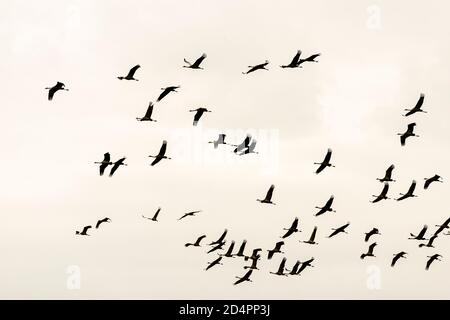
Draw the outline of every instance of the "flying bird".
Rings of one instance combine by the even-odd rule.
[[[188,65],[183,66],[184,68],[199,69],[203,69],[200,65],[207,56],[204,52],[194,63],[190,63],[188,60],[184,59],[184,62]]]
[[[193,246],[200,247],[200,244],[202,240],[206,237],[206,235],[202,235],[201,237],[200,235],[194,243],[187,243],[186,242],[185,247]]]
[[[232,145],[236,147],[233,152],[236,153],[240,152],[249,147],[252,137],[250,134],[248,134],[242,143],[238,145]]]
[[[244,266],[244,269],[259,270],[257,266],[257,262],[258,262],[260,256],[258,254],[256,257],[251,259],[252,260],[252,264],[249,266]]]
[[[223,242],[227,234],[228,230],[226,229],[225,229],[221,236],[217,240],[210,243],[209,245],[214,245],[219,244]]]
[[[253,153],[257,154],[259,153],[255,151],[255,149],[257,141],[255,140],[253,140],[245,150],[238,154],[241,156],[246,154],[250,154]]]
[[[329,199],[323,207],[317,207],[317,206],[314,208],[320,209],[318,213],[315,214],[315,216],[319,216],[328,211],[332,212],[336,212],[336,211],[332,209],[332,205],[334,200],[334,196],[332,194]]]
[[[264,61],[266,62],[253,66],[248,66],[248,68],[251,68],[246,72],[241,72],[244,74],[248,74],[255,71],[260,70],[269,70],[265,67],[269,64],[269,61],[267,60]]]
[[[151,118],[153,111],[154,104],[151,102],[150,102],[146,112],[144,116],[145,117],[139,118],[135,118],[139,121],[149,121],[156,122],[158,121]]]
[[[259,252],[263,250],[260,248],[255,248],[257,249],[253,249],[252,254],[251,256],[245,256],[244,259],[246,261],[249,259],[255,260],[254,259],[258,260],[260,257]]]
[[[226,253],[224,254],[220,254],[220,256],[228,257],[230,258],[234,258],[233,251],[235,243],[235,241],[233,240],[230,245]]]
[[[404,194],[400,193],[401,198],[400,196],[398,199],[395,200],[400,201],[410,197],[416,197],[418,196],[414,195],[414,191],[416,187],[416,182],[417,181],[413,180],[407,192],[407,193]]]
[[[344,230],[351,224],[349,222],[344,225],[337,228],[332,228],[333,232],[327,237],[330,238],[340,233],[348,233]]]
[[[426,244],[423,243],[419,244],[419,247],[427,247],[434,248],[433,244],[434,240],[439,236],[436,234],[434,234],[434,235],[430,237],[430,238]]]
[[[301,67],[299,62],[301,53],[302,53],[301,50],[298,50],[296,54],[293,58],[289,64],[285,65],[282,65],[279,67],[284,68],[296,68]]]
[[[102,219],[97,221],[95,228],[98,229],[101,224],[104,223],[110,223],[111,221],[111,219],[107,217],[106,217]]]
[[[233,284],[236,285],[246,281],[252,282],[252,280],[250,278],[251,275],[253,270],[251,269],[242,277],[235,277],[239,279]]]
[[[112,167],[110,172],[109,177],[112,177],[116,170],[122,165],[126,166],[128,165],[123,162],[126,160],[126,157],[119,159],[118,161],[114,162],[113,167]]]
[[[406,142],[406,139],[410,137],[419,137],[419,135],[417,135],[414,133],[414,129],[416,125],[416,123],[410,123],[409,125],[408,123],[407,130],[403,133],[398,133],[399,136],[400,134],[400,138],[401,146],[405,146]]]
[[[220,144],[226,145],[227,143],[225,141],[226,134],[219,134],[219,136],[217,140],[210,141],[207,143],[213,143],[215,149],[219,146],[217,145],[222,145]]]
[[[271,272],[269,273],[282,276],[286,276],[289,274],[284,273],[285,270],[285,266],[287,258],[285,257],[284,256],[281,262],[277,271],[275,272]]]
[[[157,218],[161,210],[161,206],[160,208],[159,206],[153,217],[151,218],[147,217],[143,215],[142,216],[142,217],[147,219],[150,220],[157,222],[158,221]]]
[[[374,203],[378,202],[382,200],[390,199],[387,195],[389,189],[389,185],[386,181],[384,184],[384,186],[381,192],[378,196],[376,195],[371,195],[376,198],[370,202]]]
[[[321,54],[319,52],[318,54],[314,54],[304,59],[300,59],[299,61],[299,65],[305,62],[317,62],[315,63],[319,62],[314,59],[318,58]]]
[[[155,156],[151,155],[147,157],[155,158],[151,164],[151,166],[153,166],[155,165],[163,159],[170,159],[172,158],[168,157],[165,155],[167,147],[167,141],[165,140],[163,140],[162,145],[160,149],[158,154]]]
[[[299,268],[299,267],[301,263],[298,259],[294,265],[291,270],[286,269],[287,272],[289,272],[289,275],[297,275]]]
[[[394,254],[394,258],[393,258],[391,263],[391,267],[394,267],[397,261],[401,258],[406,258],[407,253],[403,251],[400,252],[396,254]]]
[[[185,214],[178,219],[179,220],[181,220],[189,216],[195,216],[195,214],[201,212],[201,210],[197,210],[199,211],[193,211],[185,213]]]
[[[225,240],[224,242],[219,243],[207,252],[208,254],[218,250],[222,250],[224,245],[226,244]]]
[[[77,231],[76,230],[76,235],[90,236],[89,235],[88,233],[87,235],[87,231],[91,228],[93,227],[89,225],[90,226],[85,226],[81,232]]]
[[[47,87],[44,89],[49,90],[48,95],[48,99],[49,101],[53,100],[53,97],[56,92],[60,90],[67,91],[69,91],[69,89],[66,89],[64,83],[58,81],[53,87]]]
[[[368,242],[371,237],[371,236],[376,235],[382,235],[378,232],[380,231],[376,228],[373,228],[372,230],[366,233],[365,234],[365,242]]]
[[[103,175],[105,170],[108,166],[113,164],[110,160],[110,156],[109,152],[108,152],[104,154],[104,159],[100,162],[95,162],[95,164],[100,164],[100,176],[102,176]]]
[[[316,225],[313,230],[309,239],[310,240],[304,241],[299,241],[301,242],[313,245],[317,244],[319,243],[315,242],[316,232],[317,234],[317,229],[318,229]]]
[[[216,265],[222,265],[224,264],[220,263],[222,259],[222,257],[220,257],[216,259],[211,262],[209,262],[207,268],[206,266],[205,271],[209,270],[211,268]]]
[[[283,245],[284,245],[284,241],[281,241],[277,242],[274,248],[275,249],[270,250],[266,250],[268,251],[268,259],[270,260],[276,252],[277,253],[285,253],[280,250]]]
[[[425,225],[424,226],[421,230],[418,235],[413,235],[415,234],[411,233],[410,234],[411,237],[407,239],[418,240],[428,240],[424,237],[428,227],[429,226]]]
[[[161,88],[162,92],[157,99],[157,102],[161,101],[163,98],[171,92],[177,92],[179,91],[175,91],[181,87],[179,86],[168,86],[170,87]]]
[[[135,66],[129,70],[128,74],[125,77],[121,76],[116,77],[121,80],[132,80],[139,81],[138,79],[134,78],[134,75],[136,71],[140,68],[140,65],[137,65]]]
[[[450,222],[450,218],[449,218],[441,225],[436,225],[438,228],[435,232],[434,234],[437,235],[443,231],[444,229],[448,229],[449,227]]]
[[[441,183],[444,181],[440,180],[442,177],[436,174],[432,177],[423,179],[425,180],[424,187],[424,189],[428,189],[428,187],[429,187],[431,183],[436,182],[441,182]]]
[[[247,240],[243,240],[243,242],[242,242],[240,247],[238,251],[235,255],[236,256],[241,257],[245,257],[244,251],[246,246]]]
[[[421,93],[419,98],[415,106],[411,109],[405,109],[405,111],[409,111],[404,115],[405,117],[413,114],[417,112],[419,112],[428,113],[420,108],[422,107],[424,100],[424,95],[425,94]]]
[[[392,173],[395,167],[393,164],[389,166],[385,173],[385,175],[382,179],[378,178],[376,179],[380,181],[381,182],[394,182],[396,181],[392,179]]]
[[[375,242],[371,244],[368,249],[367,253],[365,253],[361,254],[360,258],[363,259],[366,257],[375,257],[375,255],[373,253],[374,249],[377,244],[376,242]]]
[[[426,264],[426,268],[424,269],[428,270],[431,265],[433,261],[437,260],[438,261],[443,261],[439,259],[439,258],[443,257],[439,254],[435,254],[431,256],[427,256],[429,259]]]
[[[313,163],[320,166],[318,168],[316,171],[316,174],[318,174],[322,171],[327,167],[336,167],[330,163],[331,158],[332,154],[332,152],[331,148],[328,148],[327,153],[324,159],[321,163]]]
[[[301,232],[298,228],[298,218],[296,217],[289,228],[285,228],[282,230],[287,230],[287,232],[280,238],[284,238],[283,239],[288,237],[294,233],[297,232]]]
[[[313,256],[312,258],[306,261],[302,262],[301,263],[301,264],[296,274],[298,275],[308,267],[315,267],[311,264],[315,259]]]
[[[189,112],[196,112],[194,116],[193,125],[194,126],[196,126],[201,117],[202,117],[203,113],[208,112],[212,112],[206,108],[196,108],[198,109],[189,110]]]
[[[275,203],[273,203],[271,199],[272,199],[274,188],[275,186],[272,184],[268,190],[264,199],[255,199],[261,203],[271,204],[275,205]]]

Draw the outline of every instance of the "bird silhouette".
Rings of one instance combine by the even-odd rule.
[[[295,274],[299,275],[308,267],[315,267],[311,264],[315,259],[313,256],[312,258],[303,262],[301,262],[300,267],[299,266],[297,273]]]
[[[226,229],[225,229],[221,236],[217,240],[210,243],[209,245],[215,245],[223,242],[227,234],[228,230]]]
[[[289,275],[297,275],[301,262],[298,259],[295,264],[293,266],[291,270],[286,269],[287,272],[289,272]]]
[[[143,215],[142,216],[143,218],[157,222],[158,221],[157,218],[161,210],[161,206],[160,208],[159,206],[153,217],[151,218],[147,217]]]
[[[444,182],[441,180],[442,177],[436,174],[435,175],[429,178],[425,178],[424,189],[428,189],[428,187],[429,187],[431,183],[436,182],[442,182],[440,183]]]
[[[330,238],[338,234],[343,233],[348,233],[345,231],[346,229],[350,224],[349,222],[344,225],[337,228],[332,228],[333,232],[327,237]]]
[[[395,167],[393,164],[389,166],[385,173],[385,175],[382,179],[378,178],[376,179],[380,181],[381,182],[394,182],[396,181],[392,179],[392,173]]]
[[[196,112],[194,116],[193,125],[194,126],[195,126],[199,123],[198,122],[202,116],[205,112],[212,112],[206,108],[196,108],[198,109],[189,110],[189,112]]]
[[[437,225],[435,226],[439,228],[435,231],[435,233],[433,234],[437,235],[443,231],[444,229],[448,229],[449,227],[450,222],[450,218],[449,218],[441,225]]]
[[[128,165],[123,162],[126,160],[126,157],[124,157],[118,160],[119,161],[114,162],[113,167],[112,167],[110,172],[109,177],[112,177],[116,170],[122,165],[126,166]]]
[[[418,240],[428,240],[424,237],[428,227],[429,226],[425,225],[424,226],[421,230],[418,235],[413,235],[415,234],[411,233],[410,234],[411,237],[407,239]]]
[[[328,148],[327,153],[324,159],[321,163],[313,163],[319,166],[315,173],[318,174],[323,171],[326,167],[336,167],[330,163],[331,158],[332,154],[332,149],[330,148]]]
[[[416,187],[416,182],[417,181],[413,180],[407,192],[407,193],[404,194],[400,193],[401,198],[400,196],[398,199],[395,200],[399,201],[403,200],[407,198],[413,197],[417,197],[418,196],[414,195],[414,191]]]
[[[238,280],[233,284],[236,285],[246,281],[252,282],[252,280],[250,278],[251,275],[253,270],[251,269],[242,277],[236,277]]]
[[[179,91],[175,91],[181,87],[179,86],[168,86],[170,87],[161,88],[162,92],[158,97],[157,100],[157,102],[161,101],[163,98],[171,92],[177,92]]]
[[[228,249],[225,254],[218,254],[221,256],[225,257],[234,258],[233,251],[235,243],[235,241],[233,240],[230,245]]]
[[[301,50],[298,50],[296,54],[293,58],[289,64],[285,65],[282,65],[279,67],[284,68],[301,68],[300,63],[299,65],[300,58],[301,52],[302,54]]]
[[[217,140],[210,141],[207,143],[213,143],[215,149],[217,149],[218,146],[222,144],[224,145],[228,144],[225,141],[226,134],[219,134],[219,136]]]
[[[285,276],[289,275],[285,273],[285,266],[287,259],[288,258],[284,257],[283,258],[279,266],[277,271],[275,272],[269,272],[272,274],[281,276]]]
[[[226,244],[225,240],[224,242],[219,243],[215,246],[212,248],[207,252],[208,254],[218,250],[222,250],[224,245]]]
[[[248,74],[258,70],[269,70],[265,67],[269,64],[269,61],[267,60],[264,61],[266,62],[253,66],[248,66],[249,70],[245,72],[241,72],[244,74]]]
[[[284,238],[283,239],[288,237],[294,233],[297,232],[301,232],[298,228],[298,218],[296,217],[289,228],[285,228],[282,230],[287,230],[287,232],[280,238]]]
[[[272,199],[273,193],[275,186],[272,184],[268,190],[264,199],[255,199],[258,201],[262,203],[271,204],[275,205],[275,203],[273,203],[271,199]]]
[[[426,244],[423,243],[419,244],[419,247],[427,247],[434,248],[433,244],[434,240],[439,236],[436,234],[434,234],[434,235],[430,237],[430,238]]]
[[[236,153],[238,153],[244,150],[249,147],[250,143],[251,143],[252,137],[250,134],[248,134],[242,143],[238,145],[232,145],[236,147],[233,152]]]
[[[371,237],[371,236],[376,235],[381,235],[381,234],[377,228],[373,228],[372,230],[366,233],[365,234],[365,242],[368,242]]]
[[[405,111],[409,111],[403,116],[409,116],[415,113],[419,112],[428,113],[420,108],[422,107],[424,101],[424,97],[425,97],[423,93],[421,93],[419,98],[415,106],[411,109],[405,109]]]
[[[397,261],[401,258],[406,258],[407,253],[403,251],[400,252],[395,254],[394,253],[394,258],[393,258],[391,263],[391,267],[394,267]]]
[[[270,250],[266,250],[268,251],[268,259],[270,260],[276,252],[277,253],[285,253],[280,250],[283,245],[284,245],[284,241],[281,241],[277,242],[274,248],[275,249]]]
[[[390,199],[387,195],[389,189],[389,185],[386,181],[384,184],[384,186],[380,194],[378,195],[371,195],[376,198],[370,202],[375,203],[376,203],[382,200]]]
[[[244,266],[244,269],[259,270],[257,266],[257,262],[258,262],[260,256],[259,255],[255,256],[255,258],[250,259],[252,260],[252,264],[249,266]]]
[[[152,116],[154,104],[151,102],[149,102],[149,105],[145,114],[144,117],[140,118],[135,118],[139,121],[147,121],[156,122],[158,121],[151,118]]]
[[[184,62],[188,65],[183,66],[184,68],[199,69],[204,69],[200,67],[200,65],[207,56],[204,52],[199,58],[197,58],[195,62],[191,64],[188,60],[184,59]]]
[[[259,252],[263,250],[260,248],[255,248],[257,249],[253,249],[252,254],[251,256],[245,256],[244,259],[246,261],[249,259],[259,259],[260,257]]]
[[[299,65],[305,62],[317,62],[315,63],[319,62],[314,59],[318,58],[321,54],[319,52],[318,54],[314,54],[304,59],[300,59],[299,61]]]
[[[317,216],[324,214],[324,213],[329,211],[330,212],[336,212],[336,211],[332,209],[332,205],[334,200],[334,196],[332,194],[329,199],[328,199],[326,203],[323,207],[319,207],[317,206],[314,208],[320,209],[319,212],[318,212],[314,215]]]
[[[97,221],[95,228],[98,229],[101,224],[104,223],[110,223],[111,221],[111,219],[107,217],[106,217],[102,219]]]
[[[317,228],[318,230],[317,226],[315,226],[311,234],[309,239],[306,241],[299,241],[301,242],[313,245],[317,244],[319,243],[315,242],[316,232],[317,234]]]
[[[195,216],[195,214],[201,212],[201,210],[196,210],[198,211],[194,211],[188,212],[181,216],[178,220],[181,220],[189,216]]]
[[[89,236],[89,234],[87,234],[87,231],[91,228],[93,227],[89,225],[87,226],[85,226],[82,230],[81,232],[77,231],[76,230],[76,235]]]
[[[238,154],[241,156],[246,154],[250,154],[253,153],[257,154],[259,153],[255,151],[255,149],[257,141],[255,140],[253,140],[245,150]]]
[[[375,242],[371,244],[368,249],[367,253],[365,253],[361,254],[360,258],[363,259],[366,257],[375,257],[374,252],[373,254],[374,249],[377,244],[376,242]]]
[[[202,235],[201,237],[200,235],[194,243],[187,243],[186,242],[185,247],[193,246],[200,247],[200,244],[203,239],[206,238],[206,235]]]
[[[54,95],[57,91],[61,90],[65,91],[69,91],[69,89],[66,89],[64,83],[58,81],[53,87],[47,87],[44,89],[49,90],[48,95],[48,99],[49,101],[53,100]]]
[[[235,256],[240,257],[245,257],[244,251],[247,243],[247,240],[243,240],[243,241],[240,246],[238,251],[235,255]]]
[[[209,270],[211,268],[216,265],[222,265],[224,264],[220,263],[222,259],[222,257],[220,257],[216,259],[211,262],[209,262],[207,268],[206,266],[205,271]]]
[[[153,162],[149,165],[153,166],[155,165],[163,159],[170,159],[172,158],[168,157],[165,155],[167,147],[167,141],[165,140],[163,140],[162,145],[160,149],[158,154],[156,156],[150,155],[148,157],[154,158]]]
[[[100,164],[100,176],[102,176],[103,175],[105,170],[108,166],[113,164],[110,159],[110,155],[108,152],[104,154],[104,159],[100,162],[93,162],[96,164]]]
[[[429,270],[429,269],[431,265],[435,260],[438,261],[443,261],[439,259],[439,258],[443,257],[439,254],[435,254],[431,256],[427,256],[429,259],[426,264],[426,265],[425,269],[428,270]]]
[[[416,125],[416,123],[410,123],[409,125],[408,123],[407,130],[403,133],[398,133],[399,136],[400,134],[400,138],[401,146],[405,146],[406,142],[406,139],[410,137],[419,137],[419,135],[417,135],[414,133],[414,129]]]
[[[121,76],[116,77],[120,80],[132,80],[139,81],[138,79],[134,78],[134,75],[136,71],[140,68],[140,65],[136,65],[130,69],[128,73],[125,77]]]

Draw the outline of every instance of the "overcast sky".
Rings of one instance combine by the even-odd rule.
[[[449,298],[450,237],[442,235],[435,241],[436,248],[419,248],[417,242],[407,239],[410,232],[416,233],[427,223],[432,230],[450,216],[446,198],[449,194],[449,140],[450,26],[448,20],[449,2],[373,1],[192,1],[153,0],[149,1],[0,1],[0,35],[2,46],[0,63],[2,152],[0,195],[0,255],[0,299],[160,299]],[[223,259],[225,265],[203,270],[218,255],[205,253],[208,248],[183,247],[205,233],[205,244],[217,239],[226,227],[229,241],[248,241],[247,250],[258,247],[270,249],[297,216],[302,231],[286,239],[285,253],[260,262],[260,270],[252,273],[253,282],[234,286],[235,277],[245,274],[242,259]],[[382,186],[377,180],[391,163],[396,165],[388,196],[395,198],[417,179],[416,197],[402,201],[387,200],[373,205],[371,195],[380,193]],[[240,143],[248,132],[258,141],[256,154],[235,156],[228,145],[215,150],[209,142],[223,131],[230,143]],[[276,270],[283,256],[287,257],[287,267],[315,256],[314,266],[298,277],[278,277],[268,273]],[[113,161],[126,156],[126,164],[113,177],[99,176],[96,161],[101,161],[105,152],[110,152]],[[162,87],[179,84],[182,88],[156,103],[153,116],[158,122],[137,122],[135,118],[143,116],[150,101],[155,101]],[[305,56],[320,52],[319,63],[306,63],[302,69],[282,69],[278,66],[289,63],[298,49]],[[376,226],[380,231],[374,258],[359,259],[370,243],[364,243],[364,233]],[[168,140],[167,155],[173,157],[151,168],[148,155],[157,153],[163,140]],[[333,167],[316,176],[314,162],[321,162],[328,147],[333,149]],[[429,112],[402,118],[405,108],[414,106],[421,92],[425,94],[424,109]],[[90,230],[91,237],[75,236],[76,230],[109,216],[113,222]],[[409,122],[416,122],[417,137],[410,138],[402,148],[397,133],[404,132]],[[316,206],[322,206],[332,193],[335,197],[334,212],[315,218]],[[182,68],[184,58],[193,61],[203,53],[208,54],[201,71]],[[48,101],[46,88],[59,80],[70,90],[56,93],[53,101]],[[213,112],[204,115],[198,127],[193,127],[191,108],[206,107]],[[272,183],[275,187],[274,206],[257,203]],[[423,178],[441,174],[445,182],[423,190]],[[135,75],[139,82],[117,80],[136,64],[142,65]],[[349,222],[348,234],[326,239],[333,228]],[[243,75],[248,66],[267,61],[269,70]],[[393,254],[403,250],[410,254],[394,268],[389,267]],[[443,259],[424,271],[428,255],[442,253]],[[318,226],[317,246],[304,245],[314,226]],[[160,205],[162,209],[157,223],[143,219],[140,214],[151,216]],[[80,281],[79,290],[67,285],[74,270]],[[202,210],[197,216],[176,221],[185,211]]]

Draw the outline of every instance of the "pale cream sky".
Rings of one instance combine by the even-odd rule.
[[[2,135],[0,253],[0,299],[260,299],[350,298],[354,299],[449,298],[450,237],[442,235],[435,241],[436,248],[418,248],[417,243],[407,239],[410,232],[418,232],[423,225],[435,226],[448,218],[449,139],[450,27],[447,1],[286,1],[55,1],[0,1],[2,115],[0,119]],[[207,248],[184,248],[184,244],[206,233],[205,243],[213,241],[228,227],[228,240],[248,239],[248,248],[271,248],[296,216],[303,231],[286,240],[287,267],[315,256],[314,266],[299,277],[278,277],[268,273],[276,270],[283,255],[260,262],[260,271],[252,273],[253,282],[233,287],[234,277],[245,273],[241,259],[229,259],[205,273],[204,267],[217,256],[206,255]],[[381,192],[382,185],[376,181],[390,164],[396,165],[389,195],[396,198],[400,192],[406,192],[413,178],[418,181],[417,198],[371,204],[371,195]],[[215,151],[207,141],[217,138],[218,132],[226,132],[230,142],[240,142],[248,131],[257,139],[257,154],[235,157],[225,145]],[[179,84],[182,88],[155,105],[154,116],[158,123],[140,123],[134,119],[144,114],[149,101],[155,101],[162,87]],[[128,167],[121,167],[113,178],[98,176],[97,162],[109,151],[114,161],[126,155]],[[321,52],[318,64],[307,64],[301,69],[280,69],[279,65],[288,63],[299,48],[306,55]],[[368,246],[362,238],[373,227],[378,227],[376,258],[359,259]],[[313,162],[321,161],[328,147],[334,150],[332,161],[337,166],[315,176]],[[168,155],[174,157],[150,168],[148,155],[158,152],[162,140],[168,140]],[[75,236],[75,231],[108,215],[113,221],[85,237]],[[403,118],[404,108],[413,106],[423,91],[427,113]],[[411,138],[401,148],[397,134],[414,120],[419,138]],[[315,217],[316,205],[322,205],[334,193],[336,213]],[[58,81],[64,82],[70,91],[56,93],[54,100],[48,102],[44,88]],[[202,106],[214,111],[203,116],[200,127],[193,128],[190,109]],[[67,287],[69,266],[79,267],[81,287],[73,290]],[[182,69],[183,59],[194,60],[204,52],[208,55],[201,70]],[[349,234],[326,240],[331,228],[350,221]],[[257,203],[271,184],[275,184],[274,207]],[[269,59],[269,70],[243,76],[241,71]],[[423,190],[423,179],[438,173],[446,182]],[[139,82],[117,80],[136,64],[142,65],[136,74]],[[318,225],[317,247],[297,242],[308,238],[314,226]],[[393,254],[403,250],[410,254],[393,269],[389,265]],[[426,255],[441,253],[444,261],[435,263],[425,272]],[[143,220],[140,214],[152,215],[158,206],[162,206],[159,223]],[[187,210],[203,210],[200,215],[179,222],[175,220]],[[374,289],[367,284],[378,273],[381,286]]]

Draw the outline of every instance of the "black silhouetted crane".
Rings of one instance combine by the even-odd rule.
[[[197,238],[197,240],[193,243],[187,243],[186,242],[185,247],[193,246],[198,247],[200,247],[200,244],[203,239],[206,238],[206,235],[202,235]]]
[[[257,266],[257,262],[258,262],[260,256],[258,254],[256,257],[251,259],[252,260],[252,264],[249,266],[244,266],[244,269],[259,270]]]
[[[331,158],[332,154],[332,149],[330,148],[328,148],[327,153],[324,159],[321,163],[313,163],[319,166],[315,173],[318,174],[322,171],[327,167],[336,167],[330,163]]]
[[[262,203],[271,204],[275,205],[275,203],[273,203],[271,199],[272,199],[274,188],[275,186],[272,184],[268,190],[264,199],[255,199],[258,201]]]
[[[247,240],[243,240],[243,241],[240,246],[238,251],[235,255],[235,256],[240,257],[245,257],[244,251],[247,243]]]
[[[442,177],[436,174],[432,177],[423,179],[425,180],[424,187],[424,189],[428,189],[428,187],[429,187],[431,183],[436,182],[442,182],[440,183],[444,182],[441,180]]]
[[[285,228],[282,230],[287,230],[287,232],[280,238],[286,238],[296,232],[301,232],[298,228],[298,218],[296,217],[289,228]]]
[[[319,52],[318,54],[314,54],[304,59],[300,59],[299,61],[299,65],[305,62],[316,62],[316,63],[319,61],[314,60],[321,55]]]
[[[139,121],[147,121],[156,122],[158,121],[151,118],[153,110],[154,104],[151,102],[150,102],[146,112],[144,116],[145,117],[139,118],[135,118]]]
[[[89,225],[87,226],[85,226],[82,230],[81,232],[77,231],[76,230],[76,235],[89,236],[89,234],[87,234],[87,231],[91,228],[93,227]]]
[[[298,50],[296,54],[293,58],[289,64],[286,65],[282,65],[279,67],[284,68],[296,68],[300,67],[301,68],[299,61],[300,61],[301,50]]]
[[[326,212],[336,212],[336,211],[332,209],[332,205],[334,200],[334,196],[332,194],[326,203],[323,207],[319,207],[317,206],[314,208],[320,209],[318,213],[315,214],[315,216],[317,216],[321,215]]]
[[[246,154],[250,154],[253,153],[257,154],[259,153],[255,151],[255,149],[257,141],[254,139],[245,150],[238,154],[241,156]]]
[[[284,241],[281,241],[277,242],[274,248],[275,249],[270,250],[266,250],[268,251],[268,259],[270,260],[276,252],[277,253],[285,253],[280,250],[283,245],[284,245]]]
[[[246,281],[252,282],[252,280],[250,278],[251,275],[253,270],[251,269],[242,277],[236,277],[238,280],[233,284],[236,285]]]
[[[366,257],[375,257],[374,252],[373,254],[374,249],[377,244],[376,242],[375,242],[371,244],[368,249],[367,253],[365,253],[361,254],[360,258],[363,259]]]
[[[168,86],[170,87],[161,88],[162,92],[158,97],[157,100],[157,102],[161,101],[163,98],[171,92],[177,92],[179,91],[175,91],[181,87],[179,86]]]
[[[405,117],[413,114],[417,112],[419,112],[428,113],[420,108],[422,107],[424,101],[424,97],[425,97],[423,93],[421,93],[419,98],[415,106],[411,109],[405,109],[405,111],[409,111],[404,115]]]
[[[327,237],[330,238],[338,234],[343,233],[347,233],[346,230],[346,229],[350,224],[349,222],[345,224],[344,225],[337,228],[332,228],[333,232]]]
[[[437,235],[443,231],[444,229],[448,229],[449,227],[450,222],[450,218],[449,218],[441,225],[437,225],[435,226],[439,228],[435,231],[435,233],[433,234]]]
[[[413,235],[415,234],[411,233],[410,234],[411,237],[407,239],[418,240],[428,240],[424,237],[429,226],[425,225],[424,226],[421,230],[418,235]]]
[[[178,220],[181,220],[189,216],[195,216],[195,214],[201,212],[201,210],[196,210],[198,211],[194,211],[188,212],[182,215]]]
[[[265,67],[269,64],[269,61],[267,60],[264,61],[266,62],[253,66],[248,66],[248,68],[251,68],[246,72],[241,72],[244,74],[248,74],[255,71],[260,70],[269,70]]]
[[[116,170],[122,165],[126,166],[128,165],[123,162],[126,160],[126,157],[124,157],[118,160],[119,161],[114,162],[113,167],[112,167],[110,172],[109,177],[112,177]]]
[[[374,203],[378,202],[382,200],[390,199],[387,195],[389,189],[389,185],[386,181],[384,184],[384,186],[380,194],[378,195],[371,195],[376,198],[372,201],[370,202]]]
[[[138,79],[134,78],[134,75],[136,71],[140,68],[140,65],[137,65],[135,66],[129,70],[128,74],[125,77],[121,76],[116,77],[121,80],[132,80],[139,81]]]
[[[113,164],[110,159],[110,155],[108,151],[107,153],[104,154],[104,159],[100,162],[93,162],[96,164],[100,164],[100,176],[102,176],[103,175],[105,170],[108,166]]]
[[[434,248],[433,241],[434,243],[434,241],[438,236],[439,235],[435,234],[434,235],[430,237],[430,238],[426,244],[423,243],[419,244],[419,247],[427,247]]]
[[[238,145],[232,145],[237,147],[232,151],[235,153],[237,153],[244,150],[245,149],[249,147],[252,137],[250,134],[248,134],[242,143]]]
[[[317,229],[318,229],[316,225],[313,230],[309,239],[310,240],[304,241],[299,241],[301,242],[313,245],[317,244],[319,243],[315,242],[316,232],[317,234]]]
[[[110,223],[112,220],[110,218],[106,217],[105,218],[98,220],[95,227],[97,230],[101,224],[104,223]]]
[[[208,143],[213,143],[215,150],[218,146],[219,145],[224,144],[222,145],[227,145],[227,143],[225,141],[226,134],[219,134],[219,135],[218,139],[213,141],[209,141]]]
[[[315,259],[313,256],[312,258],[303,262],[301,262],[301,264],[296,274],[298,275],[308,267],[315,267],[311,264]]]
[[[58,81],[53,87],[47,87],[44,89],[49,90],[48,95],[48,99],[49,101],[53,100],[53,97],[56,92],[60,90],[67,91],[69,91],[69,89],[66,89],[64,83]]]
[[[208,254],[218,250],[222,250],[224,245],[226,244],[225,240],[224,242],[219,243],[215,246],[212,248],[207,252]]]
[[[433,261],[437,260],[435,261],[443,261],[439,259],[439,258],[443,257],[439,254],[435,254],[431,256],[427,256],[429,259],[426,264],[426,268],[424,269],[429,270],[429,268],[433,262]]]
[[[373,228],[372,230],[366,233],[365,234],[365,242],[368,242],[371,237],[371,236],[376,235],[381,235],[381,234],[377,228]]]
[[[192,109],[194,110],[189,110],[189,112],[196,112],[194,116],[193,125],[194,126],[195,126],[199,123],[198,122],[202,116],[205,112],[212,112],[206,108],[204,108],[200,107],[202,108]]]
[[[156,156],[150,155],[147,157],[155,158],[151,164],[151,166],[153,166],[155,165],[163,159],[170,159],[172,158],[168,157],[165,155],[167,147],[167,142],[168,141],[164,140],[158,154]]]
[[[228,257],[230,258],[234,258],[233,252],[232,254],[235,245],[235,241],[233,240],[232,240],[230,245],[228,249],[225,254],[220,254],[220,256]]]
[[[143,215],[142,216],[143,218],[157,222],[158,221],[157,218],[161,210],[161,206],[160,208],[159,206],[153,217],[151,218],[147,217]]]
[[[284,273],[285,269],[286,259],[287,261],[286,257],[283,257],[283,258],[279,266],[277,271],[275,272],[269,272],[272,274],[282,276],[286,276],[289,274]]]
[[[378,178],[376,179],[379,180],[381,182],[394,182],[396,181],[392,179],[392,173],[395,167],[393,164],[390,166],[389,166],[385,173],[385,175],[382,179]]]
[[[414,195],[414,191],[416,187],[416,182],[417,181],[413,180],[407,192],[408,193],[403,194],[401,193],[399,194],[402,196],[395,200],[400,201],[410,197],[416,197],[418,196]]]
[[[287,272],[289,272],[289,275],[297,275],[299,268],[299,267],[301,263],[298,259],[295,264],[293,266],[291,270],[286,269]]]
[[[216,259],[211,262],[209,262],[207,268],[206,266],[205,271],[209,270],[211,268],[216,265],[222,265],[224,264],[220,263],[222,259],[222,257],[220,257]]]
[[[417,135],[414,133],[414,129],[416,125],[416,123],[410,123],[409,125],[408,123],[407,130],[403,133],[398,133],[399,136],[400,134],[400,138],[401,146],[405,146],[406,142],[406,139],[410,137],[419,137],[419,135]]]
[[[400,252],[396,254],[394,254],[394,258],[393,258],[391,263],[391,267],[394,267],[397,261],[401,258],[406,258],[407,253],[403,251]]]
[[[184,59],[184,62],[188,65],[183,66],[184,68],[199,69],[204,69],[200,67],[200,65],[207,56],[204,52],[195,62],[191,64],[188,60]]]
[[[246,261],[249,259],[259,259],[260,257],[259,252],[263,250],[260,248],[255,248],[257,249],[253,249],[252,254],[251,256],[245,256],[244,259]]]
[[[228,230],[226,229],[225,229],[221,236],[217,240],[210,243],[209,245],[215,245],[223,242],[227,234]]]

